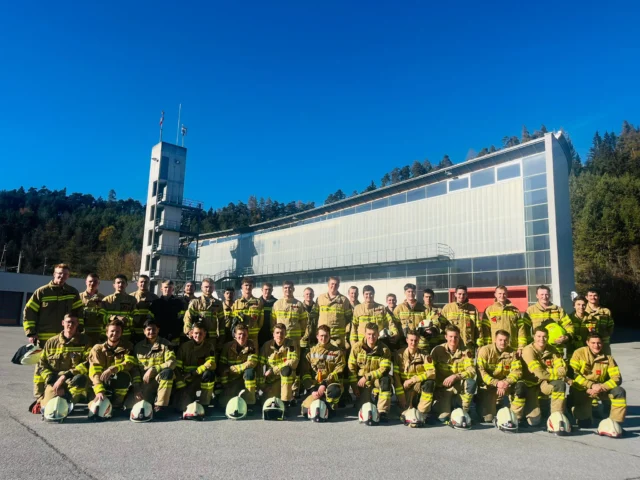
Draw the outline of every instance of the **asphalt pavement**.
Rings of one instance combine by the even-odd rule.
[[[540,430],[529,430],[514,434],[501,432],[489,425],[478,425],[468,431],[460,431],[441,425],[412,430],[396,422],[370,427],[358,423],[355,410],[348,409],[334,421],[320,425],[298,417],[279,422],[265,422],[258,417],[247,420],[231,421],[219,415],[202,422],[170,419],[137,425],[121,417],[97,425],[76,414],[61,424],[46,423],[27,411],[32,399],[32,367],[12,365],[9,360],[24,340],[22,328],[0,326],[0,479],[178,479],[222,478],[226,480],[258,478],[338,478],[342,480],[370,478],[418,478],[461,479],[498,477],[504,479],[640,479],[640,343],[629,336],[615,335],[627,341],[613,345],[614,356],[620,365],[629,406],[625,425],[627,435],[620,440],[596,436],[593,429],[576,432],[566,437],[558,437]]]

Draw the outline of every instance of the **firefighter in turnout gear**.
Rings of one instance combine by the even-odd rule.
[[[308,287],[304,291],[304,299],[302,303],[306,317],[305,320],[306,327],[300,342],[302,357],[306,356],[310,347],[315,344],[317,332],[319,313],[319,308],[317,304],[314,300],[314,290]]]
[[[273,333],[276,324],[283,324],[286,328],[286,338],[292,341],[294,345],[299,348],[301,339],[306,330],[307,324],[307,315],[302,303],[293,297],[295,289],[293,282],[286,280],[283,284],[283,291],[284,297],[276,301],[271,312],[271,323],[270,328]]]
[[[398,351],[395,356],[393,364],[394,374],[394,388],[402,412],[408,408],[417,408],[421,413],[426,414],[430,412],[433,402],[436,374],[435,367],[431,356],[420,352],[419,343],[420,336],[416,330],[409,330],[406,335],[407,347]]]
[[[30,343],[43,347],[48,340],[62,331],[62,319],[69,313],[78,318],[80,327],[83,328],[82,303],[78,291],[66,283],[69,276],[69,266],[65,264],[59,264],[54,269],[53,278],[51,282],[35,291],[27,302],[23,314],[23,328]],[[45,384],[39,373],[39,366],[36,365],[33,378],[34,388],[34,395],[37,399],[44,394]]]
[[[128,280],[126,276],[122,274],[118,274],[115,278],[113,287],[116,292],[103,298],[102,304],[106,323],[111,316],[116,315],[120,317],[124,324],[121,340],[123,342],[129,343],[131,339],[133,324],[133,319],[135,314],[136,306],[138,302],[136,298],[126,293],[126,289],[128,284]]]
[[[197,298],[195,295],[195,284],[192,280],[185,283],[183,290],[183,296],[178,297],[182,304],[182,308],[180,312],[179,311],[180,318],[183,318],[185,314],[188,309],[190,303]]]
[[[177,364],[176,355],[170,342],[158,336],[160,332],[155,320],[150,316],[143,324],[143,331],[146,338],[135,345],[133,351],[138,363],[132,370],[133,397],[136,401],[145,400],[154,406],[154,411],[158,412],[169,405],[174,379],[174,370]],[[134,402],[126,402],[132,405]]]
[[[134,347],[128,342],[121,340],[124,323],[121,317],[113,315],[107,325],[106,332],[107,342],[93,346],[89,358],[89,375],[91,379],[96,400],[103,400],[105,396],[110,397],[113,408],[117,409],[122,407],[131,382],[130,371],[138,364],[132,351]]]
[[[272,311],[277,299],[272,295],[273,289],[273,284],[266,282],[262,286],[262,295],[260,299],[262,303],[264,320],[259,335],[259,345],[261,346],[272,339],[273,324],[278,323],[273,321]]]
[[[330,277],[328,283],[328,292],[319,296],[317,300],[317,304],[319,310],[318,325],[326,325],[331,328],[332,342],[343,349],[348,350],[349,348],[348,338],[346,336],[346,326],[351,324],[353,312],[348,298],[339,293],[340,280],[336,277]]]
[[[261,366],[258,370],[259,386],[263,392],[263,398],[279,397],[288,407],[293,399],[293,386],[296,375],[296,371],[299,361],[299,348],[296,342],[290,338],[286,338],[287,330],[285,325],[281,323],[277,323],[274,327],[273,334],[273,339],[265,343],[261,349],[259,358]],[[260,374],[263,365],[265,369],[264,375]]]
[[[625,421],[626,413],[626,391],[620,386],[622,379],[619,368],[612,356],[604,353],[604,343],[600,333],[594,332],[589,335],[586,340],[587,346],[579,348],[574,352],[570,362],[573,370],[573,380],[571,384],[571,395],[574,407],[574,415],[580,427],[590,427],[592,422],[592,400],[600,398],[605,404],[610,403],[611,409],[609,418],[621,424]]]
[[[401,324],[399,320],[395,315],[394,312],[397,307],[397,298],[395,294],[389,293],[386,297],[386,306],[385,310],[390,319],[390,325],[393,324],[394,328],[397,333],[395,337],[388,343],[393,353],[404,346],[404,335]]]
[[[457,285],[455,292],[455,301],[444,306],[441,312],[441,316],[450,324],[456,326],[460,331],[461,340],[463,345],[473,353],[476,348],[484,344],[484,339],[479,337],[478,326],[480,318],[477,308],[468,302],[467,287],[463,285]]]
[[[425,317],[425,306],[416,299],[417,292],[416,285],[408,283],[404,287],[405,301],[394,309],[394,315],[400,322],[403,338],[410,330],[417,330],[420,323]],[[428,338],[421,338],[419,347],[423,352],[430,353]]]
[[[191,339],[181,344],[176,354],[176,378],[175,382],[176,394],[176,407],[181,411],[185,411],[187,406],[197,400],[197,392],[200,391],[199,403],[205,407],[209,405],[213,396],[214,385],[216,377],[216,369],[215,346],[207,337],[207,331],[205,325],[196,323],[191,330]]]
[[[216,346],[217,352],[221,351],[223,345],[233,340],[231,329],[233,320],[233,308],[235,293],[235,289],[232,287],[227,287],[225,290],[223,295],[224,299],[222,302],[222,312],[218,324],[218,340]]]
[[[150,312],[155,319],[158,326],[163,333],[163,338],[167,339],[176,349],[186,338],[183,333],[184,324],[183,321],[183,300],[174,296],[174,283],[170,280],[164,280],[161,286],[162,296],[153,302],[150,308]]]
[[[365,327],[365,339],[352,347],[348,362],[349,374],[352,389],[357,398],[356,406],[358,409],[364,404],[371,401],[373,395],[382,422],[386,420],[391,404],[392,389],[391,366],[391,352],[385,345],[378,341],[379,332],[378,325],[374,323],[368,323]]]
[[[522,354],[523,380],[526,386],[526,399],[524,413],[530,426],[539,426],[541,419],[541,413],[539,403],[539,394],[551,396],[551,413],[558,412],[564,412],[566,398],[565,391],[566,387],[565,378],[567,374],[567,366],[561,355],[555,347],[547,344],[548,336],[547,330],[540,325],[533,331],[533,342],[524,348]]]
[[[465,413],[469,411],[470,405],[476,390],[476,370],[474,364],[474,353],[461,344],[460,331],[456,325],[448,325],[445,329],[445,343],[434,348],[431,355],[436,371],[435,410],[441,422],[447,422],[451,413],[453,400],[459,398],[461,406]]]
[[[573,299],[574,312],[568,315],[574,327],[573,345],[572,343],[570,353],[584,346],[587,338],[592,333],[599,333],[603,337],[608,336],[607,327],[599,322],[596,318],[592,317],[586,312],[587,304],[587,299],[583,296],[578,296]]]
[[[435,306],[435,294],[432,289],[426,288],[423,293],[423,302],[425,310],[424,317],[424,324],[440,329],[440,334],[428,337],[428,349],[421,347],[424,351],[424,353],[429,353],[436,346],[444,343],[444,329],[448,324],[447,320],[441,315],[441,309]],[[424,346],[424,340],[419,344]]]
[[[84,292],[80,293],[80,298],[83,304],[84,332],[91,341],[92,345],[103,342],[105,337],[105,330],[104,325],[105,323],[104,312],[102,308],[102,301],[105,296],[98,291],[100,281],[98,275],[93,272],[86,277],[85,283],[87,288]]]
[[[137,301],[134,312],[132,327],[132,343],[135,344],[145,339],[144,328],[144,323],[147,319],[149,315],[152,315],[150,309],[151,305],[158,297],[149,290],[150,284],[150,278],[146,275],[140,275],[137,282],[138,290],[132,295]]]
[[[219,331],[218,322],[222,322],[222,303],[212,296],[213,292],[214,284],[211,279],[207,278],[202,280],[201,287],[202,295],[198,298],[196,298],[190,302],[188,309],[184,316],[184,326],[183,332],[188,337],[193,325],[197,323],[201,323],[207,331],[210,342],[215,348]]]
[[[570,319],[565,313],[564,309],[550,302],[550,290],[548,286],[540,285],[536,290],[537,303],[528,307],[524,315],[524,320],[530,327],[532,331],[541,325],[545,326],[553,322],[558,325],[564,330],[563,334],[553,339],[553,346],[560,350],[564,348],[571,349],[572,337],[574,334],[574,327]],[[550,326],[546,329],[551,331]]]
[[[330,410],[335,411],[344,389],[342,382],[343,374],[346,368],[346,363],[342,349],[331,342],[331,335],[330,328],[326,325],[320,325],[317,330],[317,344],[310,349],[303,364],[302,371],[302,385],[310,394],[304,401],[302,405],[303,414],[307,414],[304,409],[308,410],[314,400],[321,399],[325,400]]]
[[[390,342],[394,342],[399,336],[396,326],[391,317],[384,306],[375,302],[375,289],[370,285],[363,286],[363,294],[364,302],[357,305],[353,312],[350,341],[351,345],[364,340],[365,334],[365,328],[368,323],[375,323],[378,327],[379,332],[385,329],[389,330],[391,337],[383,342],[388,346]]]
[[[592,322],[595,321],[596,325],[595,329],[602,335],[603,347],[604,354],[611,355],[610,341],[614,328],[614,321],[612,317],[611,312],[608,308],[602,307],[599,302],[599,292],[592,288],[588,290],[587,295],[588,304],[586,310],[586,312],[592,320]]]
[[[521,352],[526,345],[531,334],[530,327],[521,316],[520,311],[511,302],[508,298],[508,292],[506,287],[502,286],[498,286],[495,290],[495,303],[488,307],[485,311],[482,319],[481,328],[481,334],[484,345],[492,345],[495,339],[496,333],[501,330],[509,332],[510,343],[510,347]]]
[[[251,343],[254,348],[258,348],[259,342],[259,334],[264,322],[264,312],[262,300],[254,297],[252,293],[253,287],[253,280],[249,278],[245,278],[242,282],[242,296],[234,302],[233,309],[233,314],[237,317],[241,319],[243,323],[247,326]]]
[[[251,411],[256,402],[257,380],[259,362],[258,353],[252,341],[248,339],[248,327],[241,323],[236,326],[234,333],[234,340],[224,345],[220,358],[218,369],[219,376],[223,386],[223,391],[220,404],[223,408],[230,399],[236,396],[244,389],[243,397]]]
[[[478,352],[477,365],[479,389],[477,398],[478,412],[485,422],[492,422],[496,415],[496,403],[502,404],[505,398],[511,396],[511,410],[520,421],[523,416],[523,412],[526,399],[524,385],[522,381],[522,365],[516,350],[510,346],[510,333],[506,330],[499,330],[492,335],[493,342],[480,348]]]
[[[39,362],[40,374],[46,385],[44,396],[39,403],[43,409],[49,401],[56,396],[64,397],[70,395],[72,403],[83,403],[87,402],[89,383],[89,366],[88,359],[92,346],[88,337],[80,332],[78,319],[70,314],[66,314],[62,323],[63,331],[46,342]]]

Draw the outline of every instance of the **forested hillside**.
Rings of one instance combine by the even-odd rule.
[[[617,319],[629,324],[639,320],[640,288],[640,129],[625,121],[620,132],[595,133],[587,159],[584,163],[572,148],[572,172],[570,177],[576,278],[579,292],[592,285],[601,288],[604,302],[611,306]],[[3,267],[17,267],[19,252],[23,252],[21,271],[32,273],[51,273],[51,266],[62,261],[71,263],[74,276],[96,271],[105,278],[111,278],[120,271],[130,274],[138,269],[145,207],[135,200],[117,200],[113,190],[106,200],[86,194],[52,191],[44,187],[0,192],[0,248],[7,246]],[[313,203],[294,202],[282,203],[269,199],[258,199],[252,195],[247,202],[230,203],[225,207],[205,212],[202,223],[202,231],[206,232],[239,227],[297,213],[314,207]],[[451,159],[447,155],[434,167],[428,159],[393,169],[382,177],[380,186],[396,183],[451,164]],[[547,129],[542,126],[532,134],[523,126],[521,138],[512,136],[502,138],[502,149],[543,135]],[[329,195],[325,203],[332,203],[348,196],[341,190]],[[492,146],[479,150],[477,157],[498,150]],[[374,190],[379,186],[373,181],[364,191]]]

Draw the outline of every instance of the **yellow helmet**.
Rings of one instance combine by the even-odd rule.
[[[227,418],[234,420],[238,420],[243,418],[247,415],[248,409],[247,402],[242,398],[242,394],[246,391],[242,390],[237,396],[230,399],[227,404],[225,411]]]

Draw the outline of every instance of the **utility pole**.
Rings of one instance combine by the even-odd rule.
[[[21,271],[21,266],[23,255],[22,249],[21,251],[20,249],[19,256],[19,257],[17,269],[17,273],[20,273]]]
[[[43,268],[43,272],[42,275],[46,275],[47,259],[49,258],[45,256]]]

